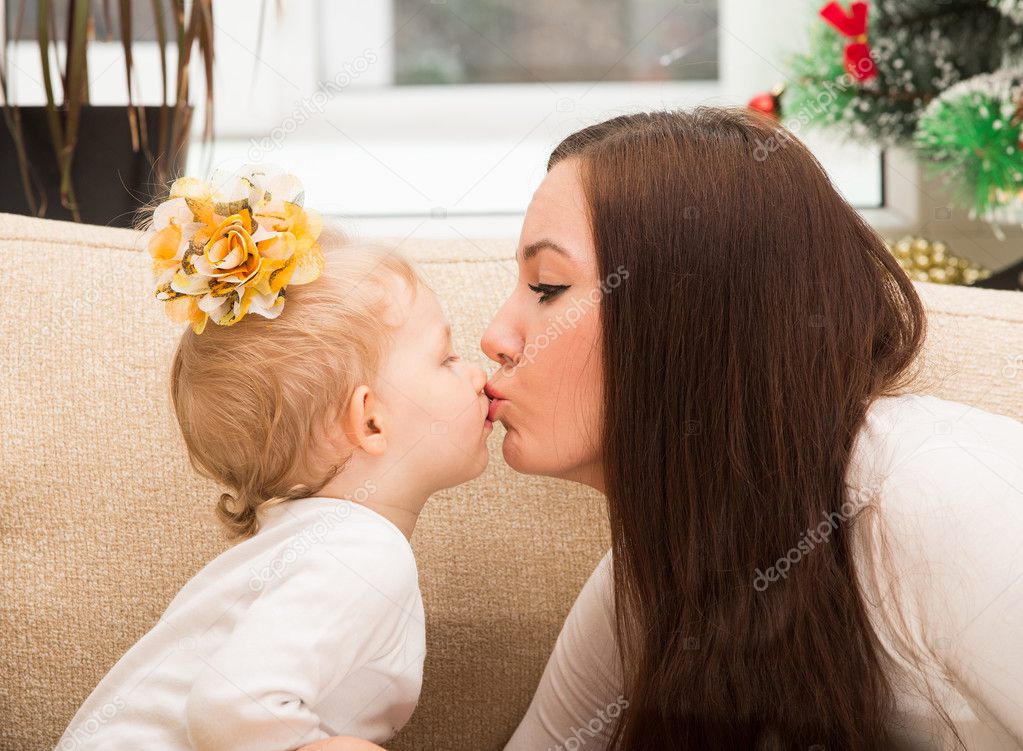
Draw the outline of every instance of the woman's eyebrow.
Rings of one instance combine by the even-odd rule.
[[[565,248],[550,240],[545,238],[534,242],[524,247],[523,252],[523,261],[528,261],[539,253],[542,249],[551,249],[571,259],[571,254]]]

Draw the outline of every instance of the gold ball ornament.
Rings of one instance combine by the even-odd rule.
[[[986,278],[991,275],[991,271],[978,264],[957,256],[951,252],[945,243],[938,241],[933,242],[919,236],[905,236],[893,242],[886,241],[886,245],[900,266],[912,280],[931,283],[969,285]]]

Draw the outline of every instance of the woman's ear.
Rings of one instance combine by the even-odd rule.
[[[369,386],[361,385],[354,390],[343,419],[343,424],[346,436],[353,446],[375,456],[383,455],[387,445],[385,434],[386,424],[382,413],[380,401]]]

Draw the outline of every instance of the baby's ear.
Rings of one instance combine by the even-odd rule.
[[[354,391],[343,417],[345,434],[352,445],[376,456],[383,454],[386,449],[386,440],[384,432],[385,424],[380,402],[371,388],[366,385],[360,385]]]

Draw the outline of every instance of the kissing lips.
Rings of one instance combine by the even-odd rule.
[[[490,409],[487,410],[487,419],[492,422],[497,422],[497,411],[504,402],[504,399],[491,399],[490,404]]]
[[[487,419],[493,422],[499,419],[497,415],[499,409],[506,400],[488,383],[484,388],[485,394],[490,400]]]

